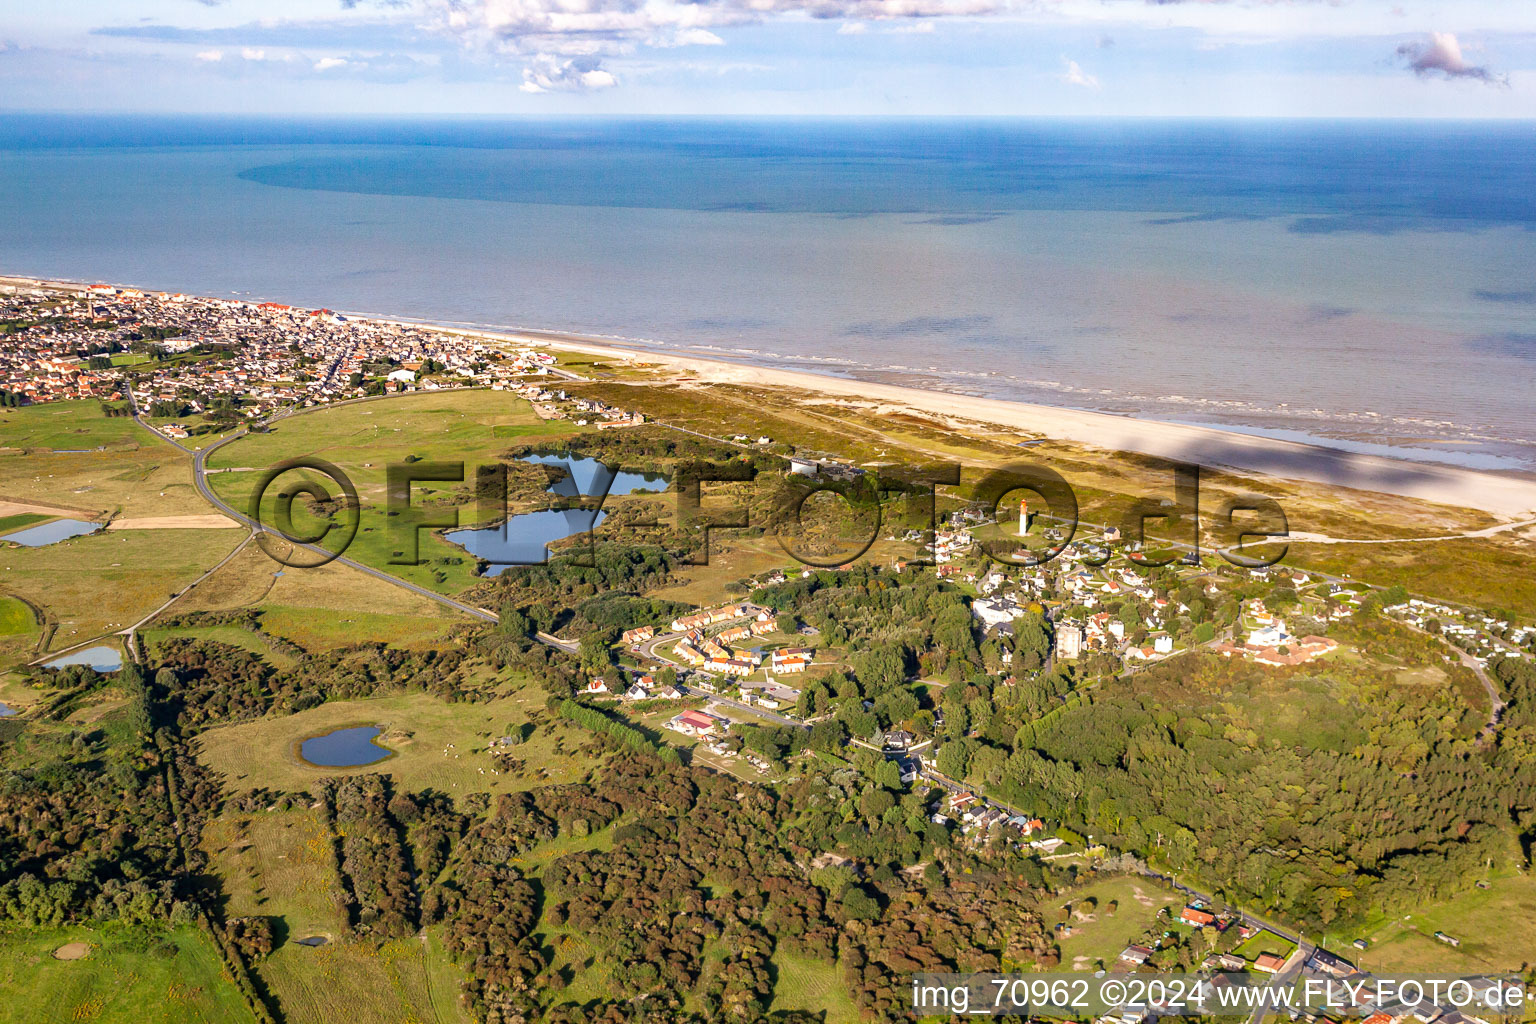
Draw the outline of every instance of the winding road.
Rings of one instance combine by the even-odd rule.
[[[156,437],[193,456],[194,484],[202,497],[221,512],[250,529],[253,539],[264,533],[328,559],[332,553],[316,545],[296,543],[231,506],[216,494],[207,482],[207,459],[214,452],[226,445],[247,436],[248,431],[242,431],[200,449],[189,448],[159,431],[143,419],[129,388],[129,401],[135,421]],[[453,599],[343,556],[337,556],[332,560],[378,579],[435,601],[479,620],[494,623],[500,620],[494,613]],[[297,412],[277,415],[263,422],[269,424],[277,419],[304,414]],[[314,407],[315,409],[330,409],[341,403]]]

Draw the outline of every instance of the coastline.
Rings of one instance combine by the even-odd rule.
[[[447,333],[524,344],[544,345],[618,360],[667,366],[699,382],[787,388],[848,400],[886,410],[909,410],[961,422],[989,424],[1105,450],[1129,452],[1257,475],[1387,494],[1485,511],[1506,520],[1536,517],[1536,475],[1476,469],[1374,455],[1217,428],[1015,401],[983,398],[666,352],[662,350],[628,348],[593,336],[546,330],[495,331],[442,326],[431,322],[357,313],[355,319],[427,327]]]
[[[610,359],[667,367],[695,382],[792,389],[886,410],[908,410],[960,423],[988,424],[1113,452],[1122,451],[1262,476],[1392,495],[1487,512],[1506,521],[1536,517],[1536,474],[1467,468],[1447,464],[1369,454],[1218,428],[1010,400],[986,398],[743,363],[649,348],[633,348],[602,337],[545,329],[496,330],[455,326],[405,316],[337,310],[351,320],[431,329],[446,334],[527,345],[549,346]],[[87,287],[85,282],[0,275],[0,286],[76,289]]]

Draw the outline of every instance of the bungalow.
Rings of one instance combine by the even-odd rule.
[[[1139,966],[1144,964],[1152,957],[1153,950],[1145,946],[1133,944],[1126,947],[1119,955],[1119,960]]]
[[[635,682],[623,695],[623,699],[631,701],[638,701],[650,699],[650,691],[638,682]]]
[[[1179,920],[1184,923],[1196,927],[1203,927],[1215,924],[1217,919],[1215,915],[1203,909],[1192,906],[1185,906],[1181,912]]]
[[[1280,955],[1266,952],[1259,954],[1254,963],[1255,970],[1273,974],[1281,972],[1287,958]]]
[[[603,678],[592,678],[583,688],[581,692],[586,695],[606,695],[611,693],[608,683]]]

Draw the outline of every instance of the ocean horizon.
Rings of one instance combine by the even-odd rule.
[[[959,393],[1172,420],[1484,469],[1536,470],[1536,414],[1529,399],[1536,351],[1536,128],[1527,122],[879,120],[317,120],[0,116],[0,184],[11,199],[0,219],[0,273],[289,302],[488,329],[570,331],[625,344]]]

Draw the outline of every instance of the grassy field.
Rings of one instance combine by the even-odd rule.
[[[190,456],[157,439],[127,417],[105,418],[97,402],[85,401],[0,410],[0,497],[19,502],[31,501],[96,514],[109,512],[128,517],[137,517],[212,512],[194,488]]]
[[[1182,905],[1182,899],[1142,879],[1129,877],[1120,877],[1097,882],[1073,891],[1064,898],[1054,898],[1041,908],[1047,925],[1053,927],[1061,920],[1061,908],[1070,903],[1074,909],[1071,925],[1074,934],[1060,940],[1063,969],[1088,970],[1113,966],[1122,950],[1155,924],[1157,912],[1162,907],[1176,908]],[[1098,904],[1092,909],[1087,909],[1083,901],[1094,898]],[[1117,903],[1114,913],[1110,912],[1110,903]]]
[[[1415,972],[1476,973],[1494,970],[1519,970],[1522,964],[1536,963],[1536,876],[1519,874],[1492,878],[1488,889],[1474,889],[1446,902],[1369,923],[1364,929],[1336,939],[1334,945],[1345,948],[1356,937],[1366,937],[1372,941],[1367,952],[1344,949],[1363,969],[1379,972]],[[1443,931],[1461,941],[1457,948],[1433,939],[1435,931]]]
[[[76,928],[0,934],[0,1024],[237,1024],[254,1020],[233,984],[223,977],[223,966],[213,945],[194,927],[184,927],[161,933],[126,929],[99,930]],[[52,953],[66,943],[85,942],[92,948],[85,960],[57,961]]]
[[[15,408],[0,409],[0,443],[10,447],[29,449],[75,450],[102,447],[132,448],[148,437],[130,418],[103,415],[99,401],[58,402]]]
[[[468,526],[479,522],[480,510],[471,495],[475,466],[489,463],[513,441],[567,437],[575,428],[563,421],[540,421],[529,403],[501,392],[468,391],[442,394],[419,394],[331,409],[282,420],[269,432],[241,438],[212,455],[210,467],[238,470],[209,476],[212,487],[235,508],[246,508],[262,470],[295,455],[313,455],[339,466],[355,484],[362,507],[359,528],[347,556],[440,593],[458,593],[478,582],[473,556],[424,529],[418,532],[420,565],[393,565],[390,559],[403,556],[407,548],[392,528],[402,522],[385,517],[386,467],[409,460],[464,462],[464,483],[417,483],[411,490],[412,505],[425,506],[432,515],[457,509],[459,525]]]
[[[312,650],[324,650],[364,641],[386,640],[397,648],[438,643],[446,632],[467,621],[464,617],[431,599],[378,580],[338,562],[312,569],[285,567],[268,556],[259,546],[252,544],[175,606],[176,613],[261,608],[263,629]]]
[[[472,1020],[459,1002],[461,975],[448,958],[439,941],[429,932],[425,937],[390,941],[380,944],[345,940],[315,949],[290,944],[278,950],[258,967],[260,975],[274,995],[287,1024],[330,1024],[337,1021],[359,1024],[465,1024]]]
[[[465,621],[447,608],[435,616],[411,616],[272,605],[264,608],[261,622],[265,631],[289,640],[313,652],[361,643],[385,641],[391,646],[402,648],[438,646],[446,631]],[[387,584],[375,582],[374,587],[385,588]]]
[[[793,955],[780,950],[771,958],[776,972],[773,1001],[770,1005],[770,1012],[787,1011],[824,1012],[823,1024],[856,1024],[861,1019],[858,1009],[842,980],[842,969],[808,958]]]
[[[346,928],[346,919],[334,900],[340,888],[331,846],[332,836],[316,810],[295,810],[249,814],[227,813],[212,821],[204,831],[203,844],[227,898],[226,916],[280,916],[284,926],[278,937],[288,940],[317,935],[340,939]]]
[[[0,516],[0,536],[5,534],[47,521],[54,517],[37,513],[22,513],[8,516]]]
[[[78,537],[45,547],[0,550],[0,568],[4,569],[7,589],[44,609],[59,626],[51,639],[51,650],[70,646],[85,639],[126,627],[157,608],[228,554],[243,538],[236,530],[123,530]]]
[[[0,636],[6,637],[21,634],[29,634],[35,631],[38,625],[31,609],[25,602],[13,597],[0,597]]]
[[[315,780],[330,775],[380,772],[392,776],[400,787],[413,790],[434,788],[456,797],[472,792],[510,792],[541,785],[585,780],[590,766],[571,754],[588,736],[543,712],[543,692],[530,685],[519,692],[481,704],[451,704],[423,693],[330,703],[289,717],[272,718],[211,730],[200,735],[200,760],[224,776],[226,790],[236,792],[258,787],[290,792],[307,790]],[[385,727],[381,741],[398,755],[375,765],[355,768],[321,768],[301,762],[293,748],[301,740],[339,728],[369,724]],[[488,741],[506,734],[508,727],[525,724],[536,710],[544,721],[515,752],[525,765],[519,774],[491,775],[492,762],[485,750]]]

